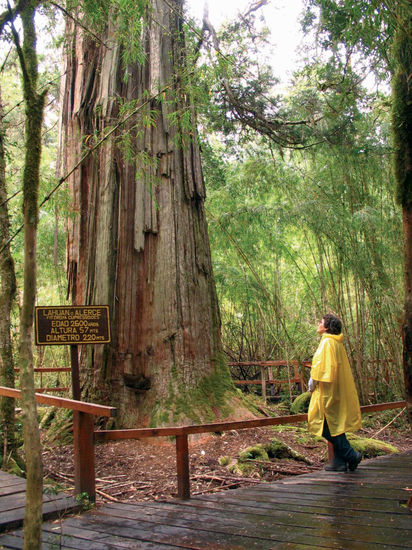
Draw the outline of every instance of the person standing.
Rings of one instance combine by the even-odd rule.
[[[349,471],[355,471],[362,458],[361,454],[353,449],[346,437],[345,432],[349,431],[353,432],[361,428],[362,424],[359,401],[353,377],[346,352],[343,344],[342,323],[339,318],[331,314],[326,314],[318,324],[317,332],[322,336],[319,346],[313,357],[308,390],[312,392],[308,413],[308,428],[311,433],[323,437],[333,445],[334,453],[334,459],[323,468],[328,471],[346,472],[349,467]]]

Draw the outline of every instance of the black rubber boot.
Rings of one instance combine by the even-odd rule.
[[[340,459],[335,456],[333,460],[329,463],[324,466],[324,470],[329,471],[346,472],[347,470],[346,462]]]
[[[350,471],[352,472],[356,470],[358,466],[362,459],[362,454],[356,451],[353,451],[353,455],[349,461],[348,459],[348,466]]]

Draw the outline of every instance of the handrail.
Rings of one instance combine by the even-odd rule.
[[[91,502],[95,500],[96,491],[95,482],[95,477],[94,442],[93,436],[94,428],[94,416],[99,416],[112,417],[116,416],[116,408],[75,400],[43,394],[35,393],[35,399],[37,403],[73,410],[73,433],[75,494],[79,495],[83,493],[87,493]],[[0,396],[12,398],[21,398],[21,390],[0,386]]]
[[[205,424],[168,427],[132,429],[102,430],[98,430],[94,432],[94,437],[96,441],[105,441],[125,439],[135,439],[153,437],[159,437],[219,432],[231,430],[248,429],[258,427],[264,427],[274,425],[279,425],[305,421],[307,420],[307,414],[298,414],[276,417],[269,417],[239,421],[221,422]],[[361,406],[361,413],[363,414],[385,410],[401,408],[407,405],[405,400],[401,401]]]
[[[74,410],[74,451],[75,473],[75,494],[87,492],[91,500],[95,500],[95,479],[93,442],[126,439],[137,439],[151,437],[176,436],[177,479],[178,483],[178,497],[184,499],[190,498],[189,454],[188,443],[188,435],[233,430],[246,429],[274,425],[288,424],[307,420],[307,414],[291,415],[238,421],[210,423],[201,425],[194,425],[167,427],[117,430],[104,430],[94,431],[94,422],[93,415],[115,417],[116,409],[111,407],[40,394],[35,394],[36,401]],[[393,402],[361,406],[361,414],[406,407],[406,401]],[[21,391],[0,386],[0,395],[17,398],[21,397]]]
[[[36,367],[31,370],[36,373],[44,373],[49,372],[47,373],[56,372],[58,373],[63,372],[71,372],[71,367]],[[20,372],[20,368],[17,367],[13,369],[16,372]]]
[[[105,441],[123,439],[136,439],[141,438],[199,434],[204,433],[222,432],[223,431],[245,429],[274,425],[287,424],[295,422],[301,422],[307,420],[307,414],[300,414],[298,415],[292,415],[277,417],[269,417],[239,421],[223,422],[195,425],[153,428],[130,429],[116,430],[101,430],[95,431],[95,440],[101,441]]]
[[[311,361],[305,361],[289,360],[291,361],[283,360],[275,360],[263,361],[257,360],[255,361],[249,361],[231,362],[227,362],[228,366],[256,366],[269,367],[288,366],[286,365],[295,366],[300,366],[311,367]]]
[[[114,430],[99,430],[94,432],[94,437],[96,441],[106,441],[126,439],[135,439],[151,437],[176,436],[176,450],[177,472],[178,489],[177,493],[179,498],[186,499],[190,498],[189,458],[188,443],[188,435],[232,430],[247,429],[266,426],[288,424],[307,420],[307,414],[300,414],[277,417],[273,417],[239,421],[211,423],[207,424],[169,427]],[[398,401],[396,402],[362,406],[361,409],[362,414],[378,411],[406,407],[406,401]]]
[[[268,384],[287,384],[296,383],[300,385],[300,391],[303,392],[305,386],[303,374],[298,372],[298,366],[311,367],[311,361],[283,360],[271,360],[267,361],[253,360],[252,361],[228,362],[228,366],[252,366],[259,367],[261,372],[261,376],[260,380],[233,380],[234,385],[245,385],[249,384],[254,385],[261,385],[262,397],[266,402],[266,390]],[[288,367],[286,366],[293,367],[294,375],[282,380],[273,379],[272,367]],[[268,372],[270,379],[266,381],[266,368]]]
[[[112,417],[116,416],[117,409],[115,408],[97,404],[74,400],[62,397],[52,396],[45,394],[35,393],[35,398],[37,403],[49,405],[61,408],[65,408],[97,416]],[[0,395],[19,399],[21,396],[21,390],[0,386]]]

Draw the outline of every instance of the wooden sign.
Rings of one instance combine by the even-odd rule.
[[[36,345],[62,345],[95,344],[110,343],[110,339],[109,306],[51,306],[47,307],[35,307],[35,333]]]

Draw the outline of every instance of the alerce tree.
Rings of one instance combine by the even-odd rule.
[[[109,304],[111,313],[112,343],[82,349],[83,397],[119,406],[122,425],[170,423],[185,419],[198,420],[226,413],[232,387],[222,354],[219,313],[212,270],[204,207],[205,193],[190,87],[191,72],[186,60],[182,21],[182,0],[137,1],[127,6],[107,1],[101,4],[106,18],[98,37],[92,36],[69,19],[67,25],[67,48],[62,120],[63,124],[61,146],[65,159],[64,173],[95,148],[69,180],[73,201],[73,213],[68,242],[68,267],[69,287],[74,304]]]

